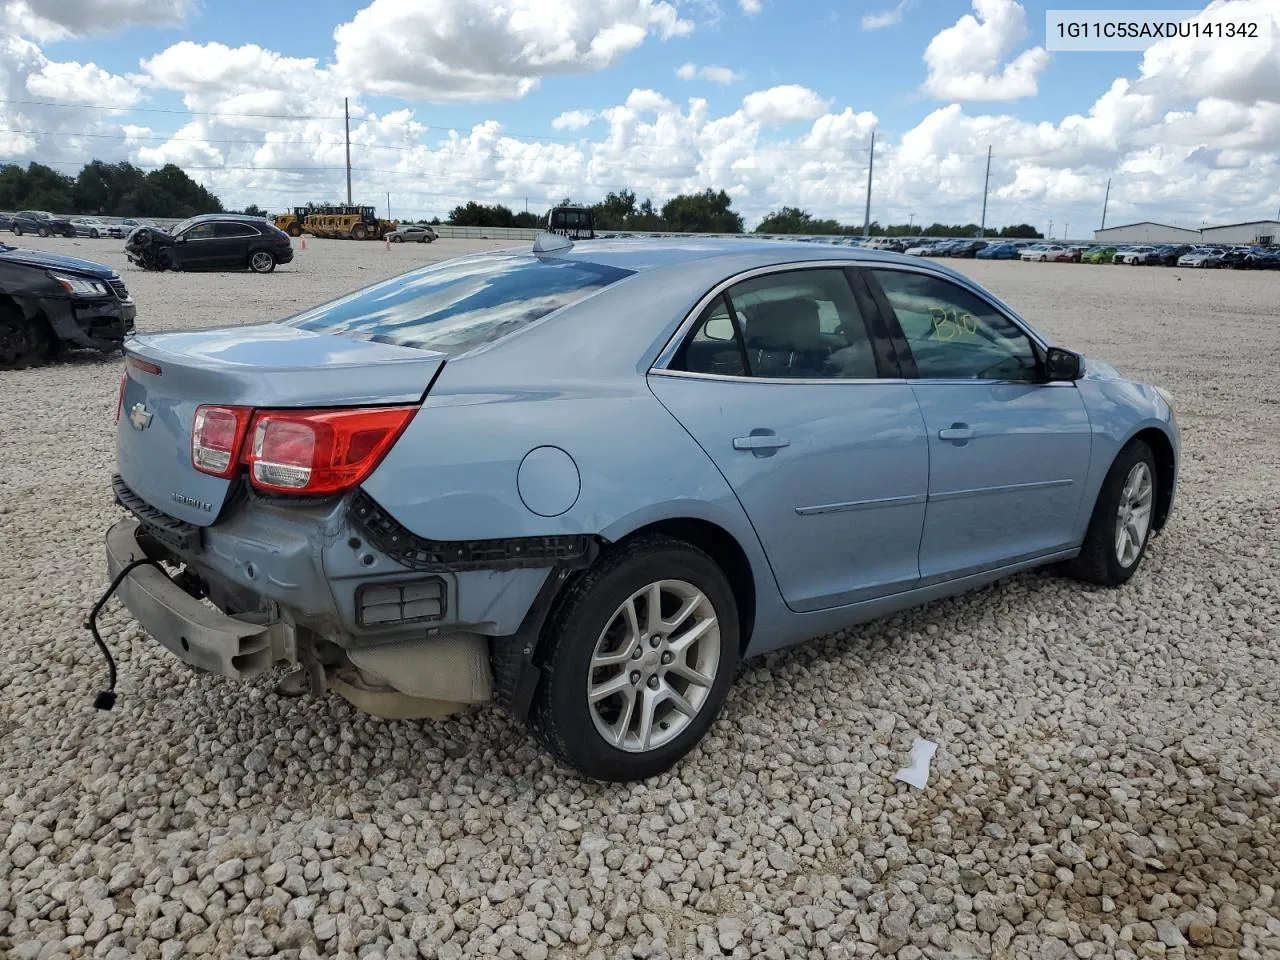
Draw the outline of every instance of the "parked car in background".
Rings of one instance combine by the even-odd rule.
[[[31,250],[0,244],[0,371],[39,365],[63,348],[72,346],[107,351],[119,349],[126,335],[133,330],[136,309],[125,284],[114,270],[107,266],[46,251]]]
[[[146,269],[190,271],[249,270],[256,273],[270,273],[278,264],[289,263],[295,257],[289,236],[266,219],[236,215],[213,214],[194,217],[177,224],[170,233],[151,227],[137,227],[129,234],[125,249],[130,261]]]
[[[1114,256],[1117,251],[1117,247],[1107,246],[1103,246],[1092,250],[1082,256],[1082,262],[1092,264],[1110,264]]]
[[[1013,260],[1019,258],[1020,248],[1015,244],[1007,242],[992,242],[975,253],[976,258],[981,259]]]
[[[1216,267],[1220,264],[1225,252],[1222,248],[1196,248],[1179,257],[1176,265],[1181,267],[1204,268],[1211,268]]]
[[[1059,244],[1040,243],[1029,246],[1022,250],[1020,254],[1020,260],[1030,262],[1047,262],[1055,258],[1058,253],[1062,252],[1066,248]]]
[[[962,241],[958,241],[950,248],[949,255],[954,257],[963,258],[975,258],[977,254],[983,249],[988,246],[988,242],[983,240],[966,240]]]
[[[921,240],[913,246],[909,247],[904,251],[905,255],[910,256],[922,257],[928,255],[929,250],[935,245],[934,241]]]
[[[1219,267],[1231,269],[1255,269],[1259,262],[1259,256],[1264,252],[1263,248],[1235,247],[1224,251],[1222,257],[1218,263]]]
[[[1153,533],[1165,528],[1175,494],[1180,435],[1167,394],[1054,344],[982,287],[945,266],[841,246],[710,238],[572,242],[540,236],[531,249],[494,251],[423,267],[271,324],[133,337],[127,347],[118,409],[116,499],[132,514],[106,531],[107,573],[140,626],[175,656],[209,673],[244,679],[294,666],[277,690],[295,696],[335,690],[369,712],[402,717],[436,715],[496,700],[561,762],[596,780],[637,781],[670,769],[708,733],[742,659],[1052,563],[1081,581],[1117,588],[1137,572]],[[182,577],[126,563],[147,559],[183,567]]]
[[[395,243],[409,242],[428,243],[432,242],[438,238],[436,233],[430,226],[422,225],[403,225],[385,234],[383,238]]]
[[[70,220],[77,237],[88,237],[92,239],[96,239],[109,235],[108,226],[101,220],[94,217],[77,217]]]
[[[1180,258],[1193,249],[1188,245],[1177,245],[1168,244],[1159,246],[1145,258],[1144,263],[1148,265],[1174,266]]]
[[[13,219],[13,214],[5,212],[0,212],[0,229],[11,230]]]
[[[1131,265],[1140,265],[1144,263],[1148,255],[1154,252],[1156,247],[1148,245],[1136,245],[1117,252],[1112,262],[1116,264]]]
[[[134,218],[124,218],[119,225],[122,236],[126,238],[132,231],[138,227],[146,227],[157,230],[164,230],[153,221],[148,219]]]
[[[1081,262],[1082,250],[1079,246],[1066,246],[1055,253],[1049,258],[1054,262]]]
[[[49,212],[28,210],[15,213],[12,218],[11,230],[14,234],[20,236],[27,233],[34,234],[41,237],[56,236],[72,237],[76,235],[75,228],[69,219],[55,216]]]

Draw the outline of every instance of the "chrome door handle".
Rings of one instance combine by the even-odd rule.
[[[755,434],[745,437],[733,438],[733,449],[754,451],[767,450],[775,450],[789,445],[789,440],[772,434]]]
[[[972,439],[976,436],[976,432],[966,424],[960,423],[953,423],[951,427],[939,431],[939,438],[953,443],[964,443]]]

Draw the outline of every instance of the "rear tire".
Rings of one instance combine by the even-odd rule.
[[[95,240],[100,238],[100,233],[96,230],[90,230],[90,238]]]
[[[296,238],[301,236],[302,230],[300,226],[296,223],[289,226],[287,232],[290,236]]]
[[[274,271],[276,264],[275,256],[269,251],[265,250],[256,250],[250,253],[248,264],[251,271],[260,274],[266,274]]]
[[[46,238],[51,234],[48,228],[43,226],[39,226],[37,230],[37,235],[42,238]]]
[[[1129,580],[1141,564],[1154,527],[1154,514],[1158,491],[1158,477],[1154,455],[1146,443],[1136,439],[1122,449],[1112,464],[1099,493],[1080,554],[1062,565],[1063,572],[1074,579],[1103,586],[1118,587]]]
[[[49,331],[40,320],[31,320],[19,311],[10,307],[0,307],[0,370],[18,370],[41,365],[47,360],[52,348],[52,339]]]
[[[397,235],[390,238],[392,243],[403,243],[403,237]]]
[[[693,749],[713,723],[727,695],[739,657],[739,627],[736,601],[726,576],[708,555],[681,541],[663,536],[644,536],[614,548],[566,587],[548,619],[540,661],[543,672],[529,713],[529,731],[556,759],[593,779],[617,782],[641,780],[667,771]],[[652,617],[650,597],[659,597]]]
[[[368,230],[365,224],[361,223],[356,223],[351,230],[351,238],[355,240],[362,241],[368,237]]]
[[[23,234],[22,228],[16,223],[11,226],[11,232],[16,236],[22,236]]]

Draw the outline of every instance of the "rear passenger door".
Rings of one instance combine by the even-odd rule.
[[[224,269],[240,268],[247,265],[250,244],[262,236],[252,225],[231,221],[219,221],[214,224],[218,267]]]
[[[837,266],[761,270],[722,285],[706,300],[674,353],[659,362],[648,378],[652,391],[701,446],[732,487],[761,540],[785,603],[798,613],[847,604],[909,589],[919,580],[918,549],[923,524],[928,472],[927,438],[914,394],[899,377],[886,330],[865,290],[851,285],[852,274]]]
[[[1045,382],[1040,355],[1028,334],[997,307],[973,291],[936,273],[876,267],[866,275],[898,341],[903,370],[917,399],[927,428],[930,454],[928,502],[919,557],[922,585],[1051,554],[1078,544],[1076,524],[1090,461],[1092,428],[1075,382]]]

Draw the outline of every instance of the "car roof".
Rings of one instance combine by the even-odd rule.
[[[793,240],[762,240],[744,234],[740,237],[673,237],[588,240],[548,255],[554,258],[593,263],[639,272],[684,263],[721,261],[736,270],[746,270],[754,267],[825,260],[854,260],[904,264],[919,268],[921,260],[878,248],[808,243],[803,245]],[[529,246],[501,250],[505,254],[527,252]],[[941,264],[929,264],[939,272],[956,273]]]
[[[745,235],[738,237],[677,237],[588,240],[539,254],[548,263],[578,262],[617,268],[634,272],[586,297],[515,332],[450,359],[455,383],[491,384],[495,376],[505,382],[518,383],[535,368],[548,375],[577,378],[590,369],[592,377],[643,376],[678,327],[710,289],[735,276],[766,267],[846,265],[899,267],[940,277],[977,292],[1017,317],[1017,312],[988,289],[945,264],[872,248],[755,239]],[[529,243],[471,255],[465,259],[534,255]],[[1042,341],[1044,335],[1027,324]]]

